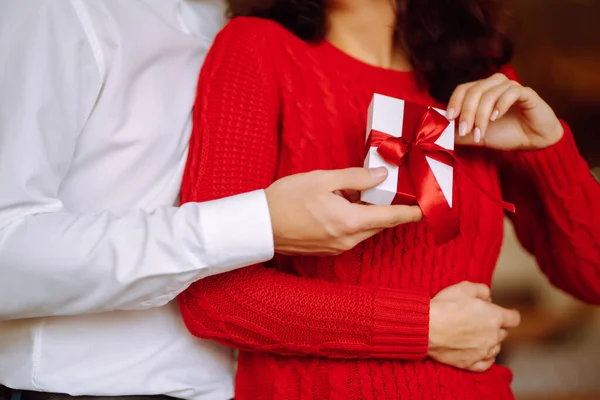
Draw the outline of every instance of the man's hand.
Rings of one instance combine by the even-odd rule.
[[[316,171],[282,178],[271,185],[266,191],[272,222],[276,252],[286,254],[332,255],[351,249],[359,243],[384,229],[411,222],[416,222],[422,219],[422,214],[418,206],[384,206],[355,204],[336,194],[343,190],[360,191],[374,187],[385,180],[388,171],[384,168],[369,170],[362,168],[331,171]]]
[[[485,371],[493,365],[501,347],[501,343],[507,336],[507,328],[517,327],[521,321],[518,311],[505,309],[491,303],[490,290],[486,285],[463,282],[440,291],[431,301],[429,341],[429,356],[439,362],[463,369],[479,372]]]

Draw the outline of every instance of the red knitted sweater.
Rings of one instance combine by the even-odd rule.
[[[461,163],[455,169],[455,206],[463,234],[457,239],[438,248],[425,221],[388,230],[338,257],[276,257],[273,261],[202,279],[180,296],[181,313],[191,333],[241,350],[237,375],[236,400],[284,399],[511,399],[511,372],[498,365],[483,373],[469,373],[427,359],[429,308],[430,299],[441,289],[465,280],[490,284],[503,238],[503,210],[487,198],[465,175],[470,174],[490,192],[517,204],[515,225],[522,244],[536,255],[544,272],[554,284],[584,300],[600,303],[600,189],[578,152],[567,126],[563,140],[550,148],[533,152],[507,153],[497,157],[482,149],[462,148],[457,150]],[[266,187],[278,177],[318,169],[331,169],[362,165],[365,154],[365,128],[368,104],[374,92],[427,104],[435,104],[426,92],[418,87],[412,73],[387,70],[362,63],[325,42],[309,46],[274,22],[251,18],[239,18],[230,22],[217,38],[200,75],[189,158],[182,189],[182,202],[206,201]]]

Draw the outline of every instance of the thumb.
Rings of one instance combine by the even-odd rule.
[[[520,314],[518,311],[499,307],[501,311],[503,321],[502,328],[512,328],[517,327],[520,323],[521,319]]]
[[[350,168],[339,170],[328,171],[327,178],[328,191],[343,190],[350,190],[363,191],[374,187],[383,182],[386,178],[388,173],[386,167],[380,167],[375,169],[355,168]]]

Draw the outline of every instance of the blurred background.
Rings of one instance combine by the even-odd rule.
[[[496,302],[519,309],[522,313],[523,323],[506,344],[500,361],[512,368],[514,375],[513,388],[518,400],[600,400],[600,309],[583,305],[551,287],[534,262],[519,246],[507,221],[505,243],[494,281],[493,294]],[[596,174],[600,177],[600,0],[510,0],[511,12],[509,24],[516,47],[514,66],[524,84],[532,87],[553,106],[558,115],[568,121],[572,128],[580,150]]]

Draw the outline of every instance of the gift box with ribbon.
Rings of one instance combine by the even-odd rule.
[[[361,200],[367,203],[383,205],[394,204],[419,205],[439,245],[456,238],[460,233],[457,217],[452,209],[453,201],[454,146],[455,124],[446,118],[445,111],[404,101],[393,97],[375,94],[368,110],[367,134],[365,168],[387,167],[389,174],[385,181],[376,187],[362,193]]]

